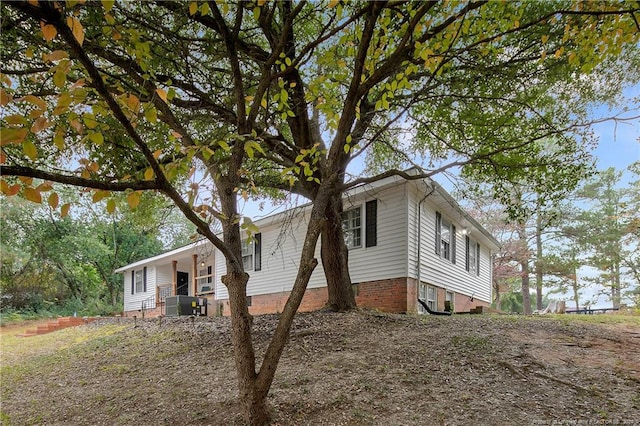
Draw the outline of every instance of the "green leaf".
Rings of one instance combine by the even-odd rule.
[[[112,198],[108,200],[106,206],[107,211],[109,214],[113,214],[115,212],[116,208],[116,201]]]
[[[102,133],[98,132],[92,132],[94,133],[90,133],[88,137],[89,139],[90,140],[98,145],[102,145],[104,141],[104,138]]]
[[[145,110],[144,115],[147,120],[151,123],[156,123],[157,121],[157,111],[155,107],[151,105],[149,105]]]
[[[66,82],[66,73],[62,70],[57,70],[54,74],[53,79],[54,85],[59,88],[65,87],[64,86]]]
[[[38,155],[38,151],[34,143],[28,140],[27,140],[23,142],[22,147],[24,152],[30,159],[34,161],[37,159]]]

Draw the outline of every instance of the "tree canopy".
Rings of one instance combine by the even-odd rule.
[[[315,265],[314,248],[321,233],[330,250],[323,250],[339,279],[327,275],[331,305],[352,307],[341,221],[341,194],[347,188],[392,174],[407,176],[398,170],[350,179],[345,175],[348,164],[357,156],[368,155],[373,165],[398,166],[412,163],[417,149],[426,157],[422,178],[456,166],[485,177],[512,181],[545,174],[561,166],[551,155],[541,157],[539,140],[554,135],[562,139],[558,149],[568,152],[575,146],[570,136],[583,128],[582,113],[591,100],[608,97],[638,75],[631,66],[622,74],[616,60],[638,65],[638,4],[633,2],[496,2],[492,1],[276,2],[127,2],[42,1],[2,2],[2,156],[1,192],[41,202],[45,194],[48,204],[66,214],[50,182],[59,182],[90,188],[95,200],[106,199],[108,212],[118,208],[117,192],[124,192],[127,204],[135,209],[144,190],[163,192],[225,256],[241,397],[250,423],[264,423],[267,416],[264,402],[290,325]],[[237,198],[276,190],[301,194],[313,201],[299,274],[274,339],[258,372],[250,339],[250,317],[244,302],[247,280],[241,263],[240,230],[255,231],[251,221],[239,219]],[[593,89],[599,78],[616,74],[604,88]],[[222,224],[222,239],[209,226],[217,220]],[[202,173],[212,178],[208,188],[199,184]]]

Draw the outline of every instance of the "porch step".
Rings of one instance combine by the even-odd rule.
[[[16,336],[18,337],[28,337],[45,334],[62,329],[89,323],[98,319],[94,317],[63,317],[56,320],[49,321],[48,323],[41,325],[34,329],[29,329],[23,333]]]

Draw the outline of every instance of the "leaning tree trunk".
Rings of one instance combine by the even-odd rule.
[[[297,276],[274,333],[264,356],[259,372],[256,372],[255,353],[252,340],[252,317],[249,313],[246,303],[246,292],[249,275],[244,272],[241,260],[241,246],[240,229],[232,214],[226,216],[232,219],[223,222],[224,241],[231,247],[236,259],[227,258],[227,273],[222,279],[229,292],[229,297],[232,327],[232,341],[236,366],[240,401],[245,423],[251,426],[263,426],[269,424],[270,412],[267,401],[267,396],[275,375],[279,360],[289,337],[290,329],[295,315],[300,305],[310,278],[318,262],[315,256],[316,245],[326,221],[325,216],[328,196],[327,189],[319,190],[319,196],[314,201],[302,251]],[[233,191],[222,191],[220,196],[223,212],[233,212],[236,206]],[[234,186],[221,186],[228,190]]]
[[[321,257],[328,289],[328,307],[335,311],[345,311],[353,309],[357,306],[351,283],[348,265],[348,249],[345,243],[342,226],[342,213],[343,209],[341,196],[339,194],[331,197],[325,211],[326,223],[322,230],[321,249]]]

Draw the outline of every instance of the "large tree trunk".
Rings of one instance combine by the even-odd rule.
[[[328,289],[328,307],[335,311],[345,311],[353,309],[357,306],[351,283],[348,264],[348,249],[345,244],[342,226],[342,214],[343,208],[341,195],[338,194],[331,197],[325,211],[326,223],[322,230],[321,249],[321,257]]]

